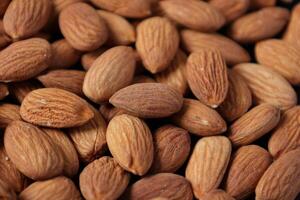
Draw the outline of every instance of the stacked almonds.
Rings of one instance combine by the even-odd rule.
[[[297,104],[296,88],[300,83],[300,6],[286,0],[174,0],[0,0],[0,199],[13,200],[184,200],[295,200],[300,192],[300,108]]]

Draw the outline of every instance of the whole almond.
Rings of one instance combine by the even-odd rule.
[[[0,181],[0,196],[2,199],[13,200],[17,200],[17,196],[15,192],[14,193],[13,189],[8,186],[7,183],[1,180]]]
[[[25,0],[27,1],[19,0],[13,0],[9,5],[4,15],[3,20],[4,28],[7,34],[15,40],[26,38],[34,35],[45,26],[50,16],[52,8],[51,1],[49,0]]]
[[[122,169],[114,159],[110,157],[104,156],[99,159],[92,162],[84,168],[80,175],[79,179],[80,183],[80,189],[82,193],[85,198],[90,200],[97,199],[106,200],[117,199],[124,191],[129,183],[130,178],[130,174]]]
[[[20,104],[27,95],[28,94],[32,91],[37,89],[42,88],[42,84],[35,80],[26,80],[28,81],[14,82],[9,84],[9,91],[13,98],[17,100]]]
[[[212,32],[216,31],[220,28],[225,24],[225,17],[216,9],[212,6],[205,2],[196,0],[188,0],[184,1],[180,0],[167,0],[158,2],[162,10],[169,18],[182,25],[189,28],[194,29],[205,32]],[[177,11],[180,10],[180,12]]]
[[[5,97],[9,95],[9,91],[7,85],[3,83],[0,83],[0,100],[4,99]]]
[[[252,94],[253,98],[255,104],[268,103],[275,106],[280,108],[281,110],[285,110],[295,105],[296,105],[297,99],[296,93],[289,83],[280,75],[271,69],[266,67],[262,65],[249,63],[244,63],[238,65],[233,68],[237,73],[243,77],[250,89]]]
[[[183,106],[179,112],[172,116],[172,121],[180,127],[185,129],[194,134],[201,136],[207,136],[220,134],[226,131],[227,126],[225,122],[222,118],[216,111],[196,100],[190,99],[184,99]]]
[[[236,151],[232,157],[232,161],[228,168],[229,168],[227,177],[225,180],[225,188],[226,192],[232,196],[237,200],[241,200],[246,198],[254,192],[257,184],[259,180],[272,162],[272,158],[270,154],[264,149],[259,146],[255,145],[247,145],[249,146],[244,146],[240,148]]]
[[[283,40],[284,40],[290,43],[298,46],[299,48],[300,46],[300,40],[298,36],[300,33],[300,4],[296,4],[292,11],[290,20],[287,28],[284,35]]]
[[[193,152],[186,168],[185,175],[190,182],[192,186],[194,194],[199,200],[202,196],[206,193],[211,191],[217,188],[221,182],[225,173],[230,158],[231,152],[231,143],[226,137],[222,136],[213,136],[209,137],[205,137],[199,140],[194,148]]]
[[[118,46],[108,50],[96,59],[91,67],[86,74],[83,85],[83,91],[86,96],[93,101],[97,103],[105,102],[117,91],[126,86],[130,84],[134,75],[136,63],[134,51],[131,47],[122,46]]]
[[[4,104],[0,104],[0,128],[6,128],[7,125],[11,122],[15,120],[19,120],[21,119],[20,114],[20,107],[17,105],[6,103],[2,103]]]
[[[81,58],[81,63],[83,67],[87,72],[97,58],[107,50],[107,48],[106,47],[102,47],[94,51],[88,52],[82,55]]]
[[[208,193],[204,194],[202,198],[200,199],[203,200],[236,200],[224,191],[222,190],[217,189],[219,190],[214,190]]]
[[[76,95],[70,92],[61,89],[53,88],[45,88],[41,89],[38,89],[31,92],[26,96],[21,105],[20,112],[22,119],[31,123],[36,124],[42,126],[60,128],[64,128],[82,125],[89,121],[89,120],[93,118],[94,114],[90,107],[88,106],[87,102]]]
[[[137,27],[137,32],[136,49],[139,54],[146,69],[152,73],[156,73],[162,71],[166,69],[173,59],[178,49],[179,41],[179,36],[176,29],[168,19],[160,17],[153,17],[145,20],[140,23]]]
[[[51,46],[46,40],[37,38],[33,38],[17,42],[12,44],[0,52],[0,81],[4,82],[19,81],[26,80],[33,77],[37,75],[48,67],[50,63],[51,53]]]
[[[115,107],[124,109],[132,113],[137,116],[145,118],[157,118],[166,117],[171,115],[177,112],[181,109],[183,101],[182,95],[174,89],[164,84],[158,83],[142,83],[138,84],[135,84],[124,88],[115,93],[110,99],[109,102],[115,106]]]
[[[109,122],[113,117],[124,114],[131,114],[130,112],[120,108],[117,108],[108,103],[101,105],[99,109],[100,112],[103,116],[106,121]]]
[[[227,95],[228,89],[228,84],[227,67],[224,59],[221,54],[218,50],[209,50],[203,49],[202,51],[198,51],[189,55],[187,63],[187,78],[190,88],[195,96],[203,103],[213,108],[217,107],[223,102]]]
[[[101,46],[107,40],[108,36],[108,31],[106,25],[104,21],[98,14],[96,10],[88,4],[79,2],[72,4],[64,9],[59,16],[59,23],[60,29],[62,33],[71,46],[76,49],[82,51],[90,51],[95,50]]]
[[[0,3],[0,16],[3,16],[4,15],[7,8],[11,1],[12,0],[2,0]]]

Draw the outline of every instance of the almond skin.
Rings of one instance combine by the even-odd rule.
[[[108,50],[96,59],[91,67],[86,74],[83,85],[83,91],[86,96],[94,102],[97,103],[108,101],[111,96],[117,91],[124,87],[130,84],[134,75],[136,63],[134,51],[131,47],[122,46],[118,46]]]
[[[114,159],[110,157],[104,156],[99,159],[94,161],[85,167],[81,173],[79,178],[80,182],[80,189],[82,193],[85,198],[90,200],[97,199],[106,200],[117,199],[124,191],[129,183],[130,178],[130,174],[122,169]]]
[[[86,101],[74,94],[61,89],[53,88],[44,88],[42,89],[34,90],[27,95],[22,103],[21,107],[20,112],[22,119],[31,123],[42,126],[58,128],[66,128],[75,126],[79,126],[84,124],[93,118],[94,114],[88,105]]]
[[[117,108],[113,106],[110,104],[106,103],[106,104],[101,105],[99,109],[100,112],[108,123],[113,117],[124,114],[131,114],[131,113],[123,109],[119,108]]]
[[[124,114],[125,115],[116,116],[109,122],[106,134],[107,143],[110,151],[114,158],[123,168],[132,173],[140,176],[144,175],[148,171],[151,166],[153,160],[153,156],[154,150],[151,132],[145,122],[140,119],[139,118]]]
[[[9,95],[9,93],[7,85],[3,83],[0,83],[0,100],[4,99],[5,97]]]
[[[115,93],[110,99],[109,102],[118,108],[121,108],[130,112],[137,116],[144,118],[157,118],[166,117],[171,115],[177,112],[181,109],[183,101],[182,95],[174,89],[164,84],[158,83],[141,83],[139,84],[135,84],[124,88]]]
[[[177,125],[185,129],[194,134],[201,136],[207,136],[220,134],[226,131],[226,123],[222,118],[216,111],[196,100],[190,99],[184,99],[183,106],[179,112],[172,116],[172,121]]]
[[[189,180],[192,186],[194,194],[198,200],[203,195],[208,192],[217,188],[221,182],[224,175],[230,158],[231,152],[231,143],[226,137],[222,136],[214,136],[210,137],[205,137],[199,140],[194,148],[193,152],[187,165],[185,173],[186,178]]]
[[[136,49],[140,56],[145,67],[149,71],[154,74],[162,71],[166,69],[173,59],[178,49],[179,43],[179,36],[176,29],[168,19],[160,17],[153,17],[145,20],[140,23],[137,27],[137,34]]]
[[[2,199],[17,200],[17,196],[15,192],[14,193],[13,189],[8,186],[7,183],[1,180],[0,181],[0,195]]]
[[[4,104],[0,104],[0,128],[4,128],[11,122],[15,120],[19,120],[21,119],[20,114],[20,107],[17,105],[5,103]]]
[[[79,2],[72,4],[64,9],[59,16],[59,23],[60,29],[62,33],[71,46],[76,49],[82,51],[90,51],[95,50],[105,43],[108,37],[108,31],[104,21],[98,14],[94,8],[87,4]]]
[[[195,96],[203,103],[213,108],[217,107],[223,102],[227,95],[228,89],[228,84],[227,67],[225,61],[222,56],[220,52],[216,50],[203,50],[198,52],[190,54],[188,58],[187,65],[187,78],[190,88]]]
[[[35,34],[45,26],[50,16],[52,8],[51,1],[49,0],[29,0],[25,1],[21,0],[13,0],[9,5],[7,9],[3,18],[4,29],[9,36],[16,40],[27,38]]]
[[[20,104],[24,99],[30,92],[37,89],[42,88],[42,84],[37,81],[33,80],[26,80],[28,81],[14,82],[9,84],[9,91],[13,98],[17,100]]]
[[[140,75],[134,77],[132,83],[130,84],[143,83],[157,83],[155,82],[157,81],[152,78],[148,76]],[[167,84],[168,86],[168,83],[164,83]],[[164,70],[167,71],[169,70]]]
[[[275,6],[276,2],[276,0],[250,0],[250,8],[253,9],[258,9],[266,7],[270,7]]]
[[[229,131],[229,137],[233,144],[233,145],[238,146],[246,145],[250,144],[270,131],[275,128],[278,123],[280,119],[280,110],[276,107],[269,104],[262,104],[253,108],[238,119],[230,126]]]
[[[287,153],[282,156],[271,165],[264,174],[260,180],[256,188],[256,200],[275,199],[286,200],[290,200],[295,199],[300,191],[300,170],[299,172],[300,164],[300,149],[296,149]]]
[[[194,0],[188,0],[184,1],[178,0],[166,0],[161,2],[160,0],[159,5],[162,10],[169,18],[182,25],[189,28],[205,32],[215,32],[225,24],[225,17],[216,9],[212,6],[205,2]],[[180,12],[177,11],[180,10]]]
[[[288,42],[298,46],[299,48],[300,46],[300,40],[298,36],[299,36],[300,32],[300,5],[298,4],[296,4],[293,9],[292,11],[290,20],[285,32],[283,39],[284,40]]]
[[[84,2],[84,0],[52,0],[55,12],[58,14],[59,13],[65,8],[70,5],[74,3],[80,2]]]
[[[224,191],[222,190],[214,190],[210,192],[205,194],[201,199],[202,200],[236,200]]]
[[[83,67],[86,71],[88,71],[90,67],[91,67],[93,63],[100,55],[104,53],[107,49],[106,47],[102,47],[94,51],[88,52],[82,55],[81,58],[81,63]]]
[[[250,89],[252,94],[253,98],[255,104],[268,103],[277,107],[281,109],[281,110],[285,110],[290,108],[295,105],[296,105],[297,99],[296,93],[289,83],[280,75],[271,69],[266,67],[262,65],[249,63],[245,63],[237,65],[233,68],[237,73],[243,77]]]
[[[26,80],[35,76],[46,69],[49,66],[51,57],[51,46],[46,40],[37,38],[32,38],[22,41],[16,42],[12,44],[0,52],[0,81],[5,82],[19,81]]]
[[[254,192],[257,184],[259,180],[272,162],[272,158],[270,154],[264,149],[256,145],[247,145],[249,146],[244,146],[240,148],[236,151],[232,157],[232,161],[228,168],[229,168],[227,177],[225,180],[225,188],[226,192],[232,196],[237,200],[241,200],[246,198]]]
[[[64,166],[64,162],[61,150],[59,148],[44,131],[37,127],[28,123],[23,122],[19,121],[14,121],[7,126],[4,136],[4,145],[8,155],[11,160],[20,171],[25,175],[30,178],[34,180],[41,180],[50,178],[61,174]]]

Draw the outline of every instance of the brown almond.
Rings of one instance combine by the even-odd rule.
[[[0,181],[0,197],[5,200],[7,199],[8,200],[17,200],[17,196],[15,192],[14,193],[13,189],[8,186],[7,183],[1,180]]]
[[[42,126],[58,128],[64,128],[83,125],[91,119],[93,118],[94,114],[88,105],[87,102],[76,95],[70,92],[61,89],[53,88],[44,88],[42,89],[38,89],[31,92],[27,95],[22,103],[21,107],[20,112],[22,119],[31,123],[36,124]]]
[[[296,4],[293,9],[292,11],[290,20],[285,32],[284,37],[283,35],[283,40],[284,40],[292,44],[297,45],[297,47],[300,47],[300,40],[298,36],[299,36],[300,32],[300,4]]]
[[[113,117],[124,114],[129,114],[131,113],[123,109],[119,108],[117,108],[111,105],[112,104],[105,103],[107,104],[102,104],[99,109],[100,113],[101,113],[106,121],[109,122]]]
[[[74,3],[83,2],[85,1],[83,0],[52,0],[55,12],[58,14],[59,13],[65,8]]]
[[[133,78],[133,79],[131,84],[142,83],[157,83],[155,82],[157,81],[152,78],[148,76],[140,75],[136,76]]]
[[[166,69],[173,59],[178,49],[179,43],[179,36],[177,31],[175,27],[168,19],[160,17],[151,17],[141,22],[137,27],[137,32],[136,49],[140,56],[145,67],[149,71],[154,74],[155,73],[160,72]]]
[[[229,194],[222,190],[217,189],[219,190],[214,190],[210,192],[203,195],[203,197],[201,197],[201,200],[235,200],[234,198],[229,195]]]
[[[6,13],[5,12],[11,1],[12,0],[2,0],[0,3],[0,16],[2,16]]]
[[[7,125],[11,122],[15,120],[19,120],[21,119],[20,112],[20,107],[17,105],[5,103],[4,104],[0,104],[0,128],[6,128]]]
[[[124,88],[115,93],[110,99],[109,102],[118,108],[121,108],[130,112],[137,116],[144,118],[157,118],[166,117],[171,115],[177,112],[181,109],[183,101],[182,95],[174,89],[164,84],[158,83],[141,83],[139,84],[135,84]]]
[[[276,0],[250,0],[250,7],[253,9],[262,9],[260,8],[275,6],[276,4]]]
[[[5,97],[9,95],[9,91],[7,85],[4,83],[0,83],[0,100],[4,99]]]
[[[26,81],[17,82],[11,83],[9,85],[9,91],[13,98],[15,98],[20,104],[27,95],[27,94],[34,90],[41,88],[42,88],[42,83],[41,85],[38,81],[32,80],[28,80]]]
[[[81,56],[81,63],[83,67],[87,72],[88,70],[92,65],[95,60],[103,53],[108,49],[106,47],[102,47],[97,50],[89,52],[86,53]]]

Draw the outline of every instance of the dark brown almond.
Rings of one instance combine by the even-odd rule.
[[[11,122],[15,120],[19,120],[21,119],[20,112],[20,107],[17,105],[5,103],[4,104],[0,104],[0,128],[6,128],[7,125]]]
[[[3,16],[7,8],[11,1],[12,0],[2,0],[0,3],[0,16]]]

